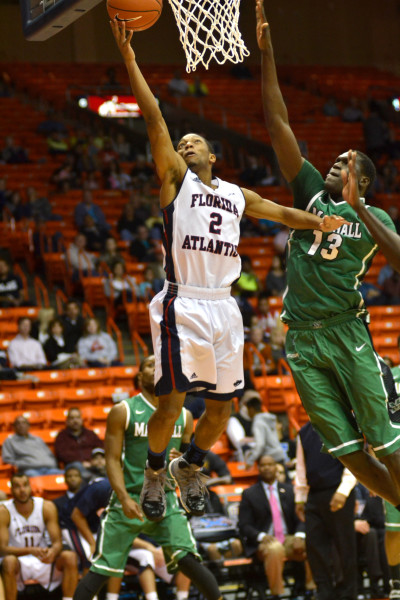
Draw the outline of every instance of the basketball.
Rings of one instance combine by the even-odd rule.
[[[116,18],[117,22],[125,22],[126,30],[141,31],[151,27],[157,21],[161,14],[162,8],[162,0],[107,0],[107,7],[108,13],[111,19]]]

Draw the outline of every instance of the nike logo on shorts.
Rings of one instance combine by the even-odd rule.
[[[361,351],[366,344],[365,342],[364,344],[358,347],[356,347],[356,351],[359,352]]]
[[[146,410],[140,411],[136,410],[135,413],[138,414],[143,414],[145,411]]]

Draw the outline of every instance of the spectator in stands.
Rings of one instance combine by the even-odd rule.
[[[345,106],[342,112],[342,120],[346,122],[355,122],[363,120],[363,110],[361,109],[359,99],[353,96],[350,98],[349,105]]]
[[[1,162],[9,164],[18,164],[25,163],[29,162],[28,154],[27,150],[15,144],[13,136],[7,135],[4,141],[4,146],[1,152]]]
[[[155,293],[158,293],[163,287],[166,276],[164,265],[164,256],[163,249],[161,245],[156,245],[153,252],[154,256],[153,261],[151,261],[149,265],[152,269],[154,274],[153,287]]]
[[[258,461],[260,480],[243,492],[239,508],[239,528],[246,556],[255,558],[263,563],[265,572],[273,598],[279,598],[284,591],[283,568],[286,560],[290,560],[302,562],[306,559],[304,533],[304,526],[297,517],[295,510],[294,493],[291,484],[278,483],[276,477],[276,461],[270,456],[264,455]],[[312,589],[314,585],[310,574],[306,582],[307,589]]]
[[[205,460],[201,469],[202,471],[208,478],[205,482],[208,488],[217,485],[226,485],[232,483],[232,477],[225,461],[217,454],[209,450],[206,455]]]
[[[49,332],[48,331],[50,322],[56,318],[56,311],[52,306],[47,308],[40,308],[38,314],[37,320],[33,321],[32,324],[31,334],[33,338],[37,339],[43,346],[49,336]]]
[[[48,331],[48,337],[43,346],[47,359],[52,368],[63,369],[74,368],[82,366],[82,362],[78,354],[75,350],[71,335],[69,338],[65,336],[63,323],[60,318],[56,318],[49,322]]]
[[[386,296],[383,290],[379,289],[376,285],[370,282],[363,281],[359,288],[359,292],[360,292],[364,300],[365,306],[378,306],[386,304]],[[390,277],[384,281],[387,282]]]
[[[202,81],[200,75],[195,75],[192,81],[188,85],[188,94],[197,98],[208,96],[209,92],[208,86]]]
[[[92,474],[88,471],[84,471],[90,468],[93,448],[103,448],[103,443],[94,431],[84,427],[81,411],[78,407],[71,407],[68,411],[66,422],[66,427],[59,432],[55,440],[55,454],[57,459],[60,464],[77,467],[83,476],[89,478]]]
[[[106,234],[109,231],[110,227],[107,222],[102,209],[98,205],[93,202],[92,193],[88,190],[83,190],[82,201],[75,206],[74,216],[74,220],[77,227],[79,229],[84,226],[85,221],[85,217],[88,213],[93,219],[98,228]]]
[[[387,151],[389,136],[389,132],[387,124],[375,110],[371,110],[365,121],[364,119],[363,127],[366,151],[374,162],[378,162],[380,159]]]
[[[118,159],[121,161],[128,161],[132,159],[132,151],[130,142],[125,137],[124,133],[119,132],[112,141],[114,151],[118,154]]]
[[[13,273],[10,263],[4,258],[0,257],[0,307],[17,307],[23,305],[25,298],[25,294],[23,284],[21,278]]]
[[[86,246],[87,242],[86,237],[83,233],[78,233],[73,241],[68,247],[66,253],[67,264],[72,268],[72,281],[78,281],[82,275],[85,276],[93,276],[97,275],[95,263],[96,260],[93,254],[92,254],[86,250]]]
[[[65,311],[61,318],[63,323],[64,329],[64,334],[70,341],[71,345],[76,348],[78,341],[83,333],[84,323],[84,319],[81,314],[81,308],[79,303],[76,300],[70,299],[66,302]]]
[[[154,287],[154,272],[151,266],[145,268],[143,275],[143,280],[137,287],[137,293],[138,299],[143,300],[148,302],[154,297],[155,293],[157,293]]]
[[[78,582],[77,558],[74,552],[62,548],[61,534],[57,519],[57,511],[53,503],[38,497],[33,497],[28,476],[16,472],[11,479],[11,488],[12,498],[4,503],[0,509],[0,554],[2,558],[2,577],[4,584],[6,600],[17,600],[18,591],[22,591],[27,581],[33,579],[40,583],[43,589],[51,592],[61,585],[63,599],[72,598],[74,592]]]
[[[113,161],[117,160],[118,156],[116,152],[113,147],[111,138],[105,137],[103,140],[103,145],[97,156],[98,156],[98,160],[101,171],[102,170]]]
[[[247,155],[246,160],[247,164],[245,168],[239,175],[240,181],[248,186],[273,185],[276,181],[271,172],[267,170],[267,164],[262,157],[251,155]]]
[[[101,447],[97,447],[92,450],[90,465],[87,470],[88,470],[89,477],[87,481],[85,478],[86,483],[92,481],[98,478],[103,478],[107,476],[106,469],[105,450]]]
[[[272,259],[271,266],[266,277],[265,284],[266,295],[278,296],[281,297],[286,288],[286,276],[285,263],[283,255],[275,255]]]
[[[64,472],[64,478],[67,489],[66,493],[54,499],[53,501],[57,508],[59,517],[59,523],[62,530],[65,526],[63,520],[63,509],[70,498],[74,497],[74,496],[79,490],[83,486],[83,481],[81,472],[79,468],[75,466],[67,465]]]
[[[229,418],[226,431],[230,444],[235,450],[235,459],[238,461],[244,461],[244,453],[250,449],[253,442],[252,431],[252,420],[248,412],[247,403],[250,399],[255,398],[259,399],[261,402],[261,395],[255,390],[251,389],[247,389],[240,400],[239,411],[235,413]]]
[[[322,450],[322,441],[309,422],[301,428],[297,441],[295,488],[296,514],[305,525],[307,555],[317,588],[318,598],[322,600],[332,600],[338,598],[356,600],[357,564],[354,522],[355,497],[354,488],[356,480],[352,473],[343,467],[340,461]],[[335,548],[341,572],[337,578],[333,567],[333,554]]]
[[[144,221],[140,218],[136,216],[135,211],[135,206],[131,203],[127,203],[124,207],[121,215],[118,221],[117,225],[117,229],[120,235],[122,240],[129,241],[133,241],[138,229],[138,227],[144,225]]]
[[[126,302],[131,302],[136,296],[136,281],[134,277],[127,275],[126,270],[125,263],[117,261],[113,264],[111,275],[104,279],[104,294],[113,301],[114,306],[118,306]]]
[[[336,99],[333,97],[329,97],[326,101],[323,106],[322,111],[325,116],[333,117],[340,116],[340,112],[336,102]]]
[[[285,359],[286,356],[285,349],[286,331],[282,322],[278,322],[278,324],[271,330],[270,335],[270,343],[272,352],[272,356],[277,366],[280,359]]]
[[[261,287],[260,282],[253,268],[252,263],[250,256],[242,255],[242,269],[241,274],[239,279],[235,285],[235,289],[239,292],[240,296],[246,298],[253,297],[260,291]]]
[[[46,357],[40,342],[30,336],[32,325],[31,320],[27,317],[21,317],[18,321],[18,334],[10,342],[8,349],[9,360],[11,365],[19,370],[32,370],[45,368],[47,364]]]
[[[265,335],[269,338],[271,330],[280,322],[280,315],[278,310],[271,309],[267,293],[260,293],[258,297],[257,305],[255,311],[255,313],[252,319],[252,325],[257,325],[261,327]]]
[[[72,153],[68,153],[65,157],[64,162],[58,167],[54,170],[50,178],[50,183],[56,185],[58,191],[64,192],[70,189],[74,189],[78,187],[80,181],[76,167],[74,155]]]
[[[145,224],[148,229],[150,233],[150,237],[153,239],[161,240],[162,236],[163,224],[163,218],[161,213],[160,206],[159,202],[152,201],[150,204],[150,216],[146,219]]]
[[[107,189],[111,189],[126,190],[130,187],[132,182],[129,174],[125,172],[117,160],[111,160],[106,166],[103,170],[104,186]]]
[[[98,263],[99,270],[102,263],[111,271],[116,262],[124,264],[125,260],[118,250],[117,240],[111,236],[106,239],[104,246],[104,252],[99,256]]]
[[[9,218],[13,218],[17,223],[23,219],[27,216],[26,206],[23,202],[23,198],[19,191],[13,191],[10,196],[5,207],[5,212]]]
[[[85,322],[83,335],[78,342],[78,352],[80,357],[88,367],[101,367],[120,364],[117,359],[118,355],[117,347],[112,337],[107,333],[101,330],[99,322],[96,318],[88,318]]]
[[[55,111],[50,107],[46,112],[46,116],[45,120],[41,121],[36,129],[37,133],[48,135],[55,131],[60,132],[58,133],[66,134],[67,130],[64,122],[60,121],[55,115]]]
[[[106,91],[117,92],[123,88],[122,84],[118,81],[117,76],[116,69],[112,66],[107,68],[105,77],[101,83],[102,88]]]
[[[65,155],[69,150],[69,146],[67,141],[62,133],[58,131],[51,131],[46,139],[48,151],[51,155]]]
[[[154,246],[150,237],[150,233],[146,225],[140,225],[137,229],[137,233],[131,244],[129,249],[130,255],[135,257],[138,261],[143,262],[151,262],[154,258]]]
[[[43,196],[38,196],[36,190],[32,185],[26,188],[26,195],[27,201],[25,207],[25,212],[27,217],[36,220],[40,219],[41,222],[62,220],[62,216],[52,213],[52,207],[47,197]]]
[[[289,234],[289,229],[282,225],[278,233],[274,237],[273,242],[273,246],[276,254],[279,256],[285,257],[286,249],[286,245],[288,240]]]
[[[14,429],[15,433],[6,438],[2,447],[2,457],[3,463],[13,465],[18,471],[23,473],[29,477],[52,474],[60,474],[64,472],[58,468],[56,458],[44,441],[39,437],[29,433],[30,424],[28,419],[21,414],[14,420]]]
[[[267,411],[263,411],[261,400],[256,397],[252,397],[247,403],[248,414],[252,421],[251,429],[254,445],[245,454],[245,461],[248,468],[252,467],[254,463],[262,456],[266,455],[270,456],[278,463],[285,465],[289,464],[289,459],[280,442],[278,434],[277,423],[277,416]]]
[[[384,299],[379,304],[387,304],[400,305],[400,275],[397,271],[393,271],[393,273],[385,279],[382,285],[382,294],[384,295]]]
[[[189,95],[189,85],[187,81],[183,78],[181,73],[178,69],[169,81],[168,84],[168,90],[171,95],[175,97],[181,97]]]
[[[103,248],[104,244],[104,232],[99,227],[96,223],[91,215],[87,214],[84,218],[84,222],[82,226],[79,230],[86,238],[86,247],[89,252],[98,252]]]
[[[277,365],[273,357],[271,345],[265,340],[263,328],[259,325],[251,325],[249,338],[244,345],[244,352],[243,363],[245,374],[245,379],[247,382],[247,387],[251,387],[252,376],[259,376],[264,374],[264,367],[267,374],[275,374]],[[255,347],[257,352],[253,351]]]
[[[7,181],[5,177],[0,177],[0,213],[1,217],[3,214],[3,210],[7,203],[11,194],[11,192],[7,187]]]
[[[135,163],[131,170],[130,174],[132,179],[133,185],[139,188],[142,186],[148,182],[152,185],[155,175],[155,171],[153,166],[147,162],[145,155],[139,154],[136,158]],[[142,192],[142,196],[146,196],[145,191],[142,187],[141,192]]]

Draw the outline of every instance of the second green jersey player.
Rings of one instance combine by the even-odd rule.
[[[154,355],[142,361],[139,373],[139,386],[142,391],[136,396],[120,403],[113,407],[108,416],[106,434],[106,452],[107,472],[113,491],[108,507],[104,511],[97,538],[96,549],[89,572],[80,582],[74,595],[74,600],[90,600],[94,597],[110,576],[123,577],[126,561],[134,539],[140,534],[145,534],[162,547],[168,572],[175,573],[178,569],[191,580],[207,600],[218,600],[221,596],[217,583],[213,575],[201,564],[189,523],[179,506],[174,487],[166,486],[167,510],[163,519],[158,522],[151,521],[143,517],[139,502],[140,493],[143,482],[148,443],[147,434],[148,421],[156,408],[158,400],[154,394]],[[172,451],[179,452],[182,443],[189,443],[193,427],[193,420],[191,414],[183,408],[175,425],[174,432],[168,447],[168,454]]]
[[[264,0],[256,0],[257,39],[262,59],[262,94],[264,114],[272,145],[283,175],[293,189],[294,207],[321,215],[339,214],[349,222],[331,233],[293,232],[289,237],[287,255],[287,289],[284,294],[282,318],[289,326],[286,344],[286,355],[301,399],[314,427],[319,434],[329,452],[336,456],[364,485],[396,506],[400,508],[400,424],[389,419],[388,396],[379,359],[374,350],[367,324],[367,313],[359,287],[379,247],[351,204],[356,198],[365,196],[375,177],[375,166],[363,152],[344,152],[337,157],[325,178],[303,157],[289,122],[288,112],[278,82],[269,24],[264,13]],[[368,211],[390,231],[394,232],[394,224],[385,212],[375,207],[368,207]],[[373,447],[376,457],[369,455],[364,448],[365,438]]]

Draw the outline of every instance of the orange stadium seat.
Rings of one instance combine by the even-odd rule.
[[[98,397],[102,404],[110,405],[119,401],[127,398],[139,393],[139,390],[135,390],[133,382],[131,386],[112,386],[114,385],[103,386],[97,389]]]
[[[36,389],[32,390],[20,391],[14,393],[14,396],[19,400],[21,408],[24,410],[38,411],[59,406],[59,392],[56,390],[41,390]]]
[[[43,420],[43,427],[53,429],[62,429],[65,425],[68,409],[64,408],[54,408],[52,409],[48,409],[41,411],[41,415]]]
[[[114,385],[119,386],[125,386],[129,387],[133,386],[134,378],[138,372],[138,366],[117,366],[115,367],[110,367],[107,369],[109,377],[110,382]]]
[[[93,369],[78,369],[74,370],[74,375],[75,385],[84,387],[89,388],[89,387],[94,388],[105,384],[108,380],[108,373],[107,369]]]
[[[72,385],[73,379],[72,372],[69,370],[55,370],[53,371],[37,371],[30,373],[38,380],[34,383],[36,388],[42,388],[48,390],[63,388]]]
[[[54,453],[54,447],[55,439],[59,431],[59,429],[50,428],[36,429],[31,428],[30,433],[39,437],[50,447],[50,448]]]
[[[20,405],[19,400],[15,399],[14,394],[13,394],[9,392],[0,392],[0,414],[2,414],[10,410],[16,410],[18,409]]]
[[[228,462],[227,465],[233,479],[236,484],[245,484],[250,485],[258,480],[259,474],[258,469],[255,463],[251,468],[247,469],[244,462]]]
[[[24,416],[29,422],[31,427],[41,427],[45,425],[45,421],[41,412],[36,411],[32,411],[12,410],[2,414],[0,424],[2,431],[6,431],[13,432],[13,425],[16,418],[20,416]]]
[[[30,482],[33,495],[40,496],[48,500],[52,500],[66,493],[67,489],[67,486],[65,482],[64,475],[61,474],[57,475],[45,475],[33,477],[30,478]]]
[[[84,405],[93,405],[98,403],[99,399],[98,394],[96,390],[92,388],[84,387],[86,388],[63,388],[60,392],[60,396],[61,406],[68,407],[78,407],[80,408]]]
[[[110,406],[84,406],[86,407],[81,407],[81,411],[84,421],[89,423],[91,427],[102,426],[106,425],[108,415],[112,407]]]
[[[4,477],[0,478],[0,491],[4,493],[9,497],[11,497],[11,489],[10,482],[9,480],[11,475],[5,475]]]

